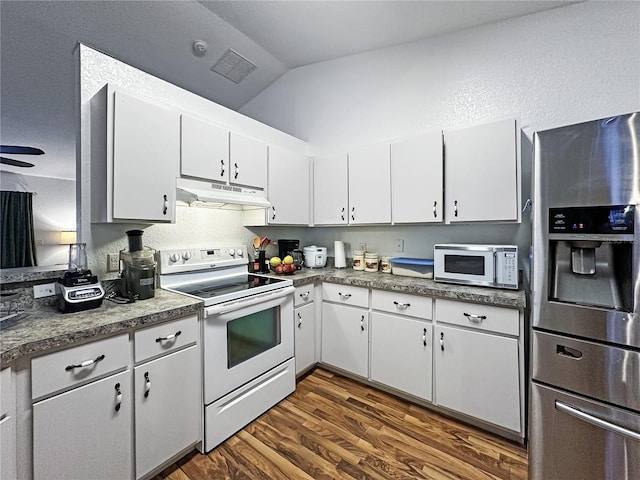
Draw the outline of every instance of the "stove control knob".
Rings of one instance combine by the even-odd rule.
[[[236,251],[236,255],[239,257],[243,257],[244,252],[242,251],[244,250],[238,249]]]
[[[228,251],[229,255],[233,257],[236,253],[234,249],[232,248],[231,247]]]
[[[183,260],[187,261],[192,257],[191,252],[184,252],[182,255]]]
[[[170,256],[170,261],[175,262],[179,261],[181,257],[178,253],[175,253]]]

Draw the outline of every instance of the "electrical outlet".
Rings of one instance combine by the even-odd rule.
[[[108,272],[112,272],[119,271],[119,254],[108,254],[107,257],[107,270]]]
[[[34,285],[33,290],[34,298],[40,298],[55,295],[55,283],[47,283],[49,284]]]
[[[404,252],[404,240],[402,239],[397,239],[396,242],[396,252]]]

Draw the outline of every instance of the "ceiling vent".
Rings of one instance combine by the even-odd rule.
[[[216,63],[211,68],[211,70],[238,84],[247,76],[256,69],[256,65],[251,62],[236,52],[229,48]]]

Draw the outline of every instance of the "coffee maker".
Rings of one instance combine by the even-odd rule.
[[[105,293],[103,288],[96,276],[87,267],[86,244],[82,243],[69,244],[69,252],[68,269],[63,276],[57,280],[55,286],[57,305],[60,311],[67,313],[81,311],[99,307],[102,303]]]
[[[279,253],[279,258],[284,259],[288,255],[292,256],[294,260],[294,264],[299,271],[304,263],[304,259],[303,252],[299,248],[299,240],[293,239],[279,239],[277,241]]]
[[[126,232],[128,238],[129,250],[120,250],[120,267],[121,285],[120,287],[121,295],[132,300],[144,300],[155,296],[155,273],[156,269],[155,250],[143,246],[142,238],[143,230],[130,230]]]

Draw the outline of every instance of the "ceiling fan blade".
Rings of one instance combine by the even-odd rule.
[[[11,165],[11,166],[22,167],[32,167],[35,165],[34,164],[27,162],[22,161],[0,156],[0,164]]]
[[[34,147],[23,146],[5,145],[0,145],[0,153],[16,154],[35,155],[39,155],[44,154],[44,151],[38,148]]]

